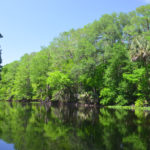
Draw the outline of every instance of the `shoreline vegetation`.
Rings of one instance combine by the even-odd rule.
[[[120,110],[131,110],[135,111],[133,110],[146,111],[150,111],[150,106],[144,106],[142,107],[133,105],[127,106],[121,106],[117,105],[109,106],[103,106],[99,104],[90,103],[92,104],[86,103],[70,102],[53,101],[47,100],[49,101],[37,100],[4,100],[4,102],[10,102],[14,103],[12,102],[27,103],[37,103],[46,104],[54,106],[66,106],[81,107],[97,108],[105,108],[118,110],[122,109]]]
[[[121,106],[126,109],[130,109],[132,105],[146,109],[144,106],[150,105],[150,4],[142,6],[131,12],[127,13],[120,13],[104,14],[99,20],[95,20],[94,22],[76,30],[72,29],[70,31],[62,33],[50,43],[50,45],[42,48],[40,52],[34,52],[30,54],[25,54],[19,61],[15,61],[2,67],[0,70],[0,100],[6,100],[13,101],[22,100],[27,101],[39,99],[42,101],[56,101],[58,100],[63,103],[73,103],[85,105],[87,104],[91,105],[110,106],[114,105],[117,109]],[[2,61],[0,59],[0,66]]]
[[[116,109],[130,110],[139,110],[146,111],[150,111],[150,106],[145,107],[144,105],[144,107],[130,106],[105,106],[105,108],[113,109],[118,110]]]

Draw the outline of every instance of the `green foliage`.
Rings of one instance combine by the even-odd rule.
[[[53,90],[52,97],[52,98],[56,97],[57,94],[60,94],[61,96],[60,90],[61,92],[70,87],[72,82],[71,81],[68,77],[69,76],[59,71],[56,71],[54,72],[49,73],[49,75],[47,79],[47,83],[50,87],[50,91],[51,89]]]
[[[145,68],[141,68],[133,70],[133,73],[131,74],[123,74],[124,79],[125,79],[133,85],[135,85],[133,86],[137,89],[136,90],[134,93],[135,96],[139,99],[141,99],[146,100],[148,96],[149,89],[148,87],[149,85],[147,80],[148,80],[146,76],[146,72]]]
[[[33,90],[32,95],[33,93],[33,99],[44,99],[49,96],[49,86],[47,84],[48,73],[50,69],[51,64],[51,60],[50,53],[49,49],[43,48],[42,51],[39,52],[34,55],[32,61],[31,59],[30,71],[30,75],[31,85]]]
[[[18,67],[17,70],[15,77],[14,86],[14,99],[31,99],[32,97],[32,88],[30,78],[30,62],[33,56],[31,55],[25,54],[21,59]]]
[[[15,78],[17,71],[18,65],[19,67],[19,63],[20,62],[16,61],[15,62],[8,64],[3,67],[3,69],[1,73],[2,80],[0,82],[0,98],[1,100],[12,99],[14,96],[14,90]]]
[[[60,71],[57,71],[49,73],[49,78],[48,76],[47,82],[50,86],[51,88],[56,89],[61,89],[65,88],[65,86],[69,85],[71,82],[67,75],[63,73],[60,72]]]
[[[99,103],[102,105],[131,105],[135,103],[137,99],[149,102],[150,100],[150,42],[150,5],[146,5],[138,8],[135,11],[127,13],[120,13],[104,14],[100,19],[77,30],[71,29],[70,31],[62,33],[50,43],[50,45],[46,47],[42,47],[41,51],[36,53],[26,54],[18,61],[4,66],[1,72],[2,79],[0,82],[0,100],[5,100],[12,99],[17,100],[28,99],[42,99],[40,100],[50,99],[62,101],[74,101],[82,103]]]
[[[120,96],[116,96],[119,94],[119,85],[122,80],[122,74],[127,70],[126,67],[128,64],[128,57],[126,48],[123,45],[119,44],[115,44],[113,48],[111,50],[111,55],[109,59],[108,64],[109,64],[106,70],[105,69],[104,80],[104,85],[109,88],[105,88],[101,91],[100,92],[100,97],[102,97],[102,101],[100,103],[105,105],[119,103],[121,104],[120,100]],[[126,100],[125,101],[122,94],[122,105],[123,105],[127,103]]]
[[[100,97],[103,99],[100,101],[100,105],[101,104],[105,105],[110,104],[111,100],[116,97],[115,96],[116,93],[115,92],[108,88],[105,88],[101,90],[100,95]]]
[[[140,82],[140,81],[144,75],[145,73],[145,68],[140,68],[132,71],[134,72],[132,74],[128,74],[124,73],[123,76],[123,78],[128,80],[128,81],[132,83],[136,83]]]
[[[136,107],[140,107],[144,106],[144,103],[142,99],[139,99],[135,101],[135,105]]]
[[[122,96],[124,95],[118,95],[118,96],[115,101],[116,104],[121,106],[124,105],[128,104],[128,101]]]
[[[2,64],[1,66],[2,62],[1,51],[0,49],[0,73],[2,69]],[[1,80],[1,75],[0,78]]]

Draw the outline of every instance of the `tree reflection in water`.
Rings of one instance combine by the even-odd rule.
[[[149,112],[147,112],[136,110],[135,112],[131,111],[121,110],[113,110],[102,108],[94,108],[66,106],[50,106],[50,104],[30,103],[25,104],[21,103],[4,103],[0,102],[0,138],[6,142],[14,144],[15,149],[20,150],[74,150],[112,150],[123,149],[127,150],[131,149],[140,150],[145,150],[150,149],[150,116]]]

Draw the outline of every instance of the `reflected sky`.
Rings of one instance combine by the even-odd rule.
[[[9,144],[5,142],[2,140],[0,140],[0,149],[3,150],[14,150],[14,144]]]

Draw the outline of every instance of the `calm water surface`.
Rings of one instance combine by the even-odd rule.
[[[150,149],[150,112],[138,111],[114,110],[101,108],[99,109],[89,108],[65,106],[58,107],[54,106],[50,106],[50,104],[44,104],[44,105],[36,103],[29,104],[17,103],[4,103],[0,102],[0,150],[66,150],[123,150],[146,150]]]

